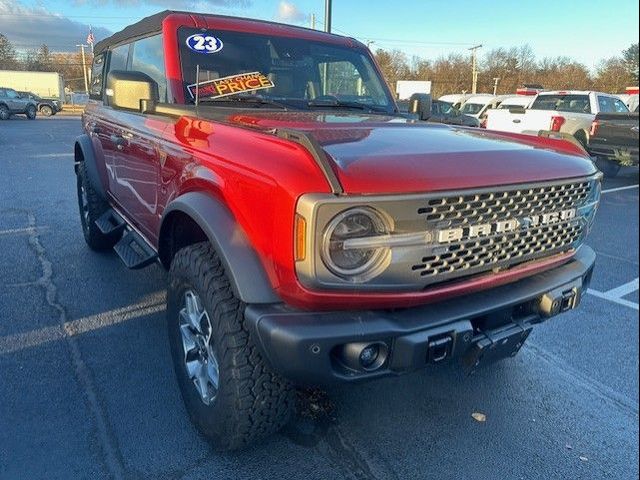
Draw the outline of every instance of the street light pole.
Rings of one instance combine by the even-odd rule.
[[[494,83],[493,94],[494,96],[497,95],[497,90],[498,84],[500,80],[500,77],[495,77],[494,79],[493,77]]]
[[[89,94],[88,89],[88,85],[87,70],[85,56],[85,51],[84,49],[89,46],[82,44],[78,45],[75,46],[81,48],[82,61],[83,69],[83,75],[85,87],[85,93]]]
[[[332,13],[332,0],[325,0],[325,32],[331,33]]]
[[[481,44],[468,49],[472,52],[472,94],[475,94],[477,91],[477,80],[478,76],[477,65],[477,57],[476,53],[479,48],[483,48]]]

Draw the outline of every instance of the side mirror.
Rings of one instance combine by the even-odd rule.
[[[428,120],[432,114],[431,110],[432,106],[432,98],[431,94],[427,94],[415,93],[410,97],[409,104],[409,113],[417,114],[420,120]]]
[[[140,111],[141,107],[141,100],[145,100],[155,102],[159,101],[159,93],[158,84],[150,77],[146,74],[138,71],[131,71],[113,70],[107,75],[107,79],[105,92],[107,103],[110,107],[121,109]]]

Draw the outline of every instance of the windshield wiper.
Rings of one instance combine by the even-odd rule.
[[[385,108],[373,105],[350,101],[344,101],[336,99],[331,99],[329,100],[311,100],[307,102],[307,106],[310,107],[322,108],[326,107],[331,108],[348,108],[352,109],[365,110],[370,112],[389,113]]]
[[[287,111],[291,106],[267,98],[259,95],[243,94],[245,95],[239,94],[238,95],[219,97],[204,97],[199,99],[199,102],[217,102],[215,103],[232,102],[259,105],[267,105],[280,108]]]

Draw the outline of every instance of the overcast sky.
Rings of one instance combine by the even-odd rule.
[[[638,41],[638,2],[630,0],[589,1],[557,0],[538,0],[533,2],[460,0],[437,1],[433,0],[334,0],[333,32],[353,36],[364,42],[372,41],[372,48],[399,49],[410,55],[432,58],[454,52],[465,52],[471,45],[484,44],[484,50],[529,44],[538,57],[567,55],[592,68],[602,59],[619,54],[621,50]],[[36,47],[45,42],[54,50],[73,50],[76,44],[85,42],[90,23],[97,41],[141,18],[168,8],[242,16],[310,26],[311,14],[316,14],[316,26],[321,29],[324,15],[324,0],[72,0],[0,0],[0,31],[21,48]]]

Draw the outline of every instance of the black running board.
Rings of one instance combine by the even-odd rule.
[[[113,209],[109,209],[94,222],[103,235],[107,235],[121,233],[123,232],[126,226],[125,220],[116,212]]]
[[[157,253],[152,249],[143,237],[133,230],[128,230],[122,238],[114,247],[115,251],[127,268],[132,269],[141,269],[155,262],[158,257]]]

